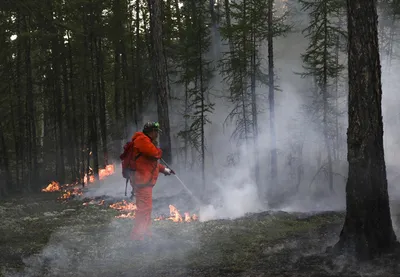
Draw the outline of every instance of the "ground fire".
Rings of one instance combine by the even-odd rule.
[[[52,181],[46,188],[42,189],[42,192],[54,192],[61,191],[62,195],[57,199],[62,200],[68,200],[74,197],[83,195],[82,189],[78,186],[79,182],[69,184],[65,184],[61,186],[58,182]],[[112,175],[115,171],[115,167],[111,164],[106,166],[105,168],[99,170],[99,179],[102,180],[108,176]],[[89,166],[89,175],[85,174],[83,181],[85,185],[95,182],[95,178],[93,170]]]
[[[42,192],[62,192],[61,196],[56,199],[61,200],[64,202],[83,195],[83,191],[78,182],[70,184],[65,184],[61,186],[58,182],[52,181],[47,187],[42,189]],[[154,221],[168,220],[179,223],[180,222],[190,222],[198,220],[198,216],[194,214],[190,215],[187,211],[182,216],[174,205],[169,205],[169,216],[157,216]],[[120,214],[114,217],[119,218],[135,218],[135,212],[137,208],[135,203],[129,202],[125,200],[108,205],[109,208],[114,209],[120,212]],[[104,168],[99,170],[99,179],[102,180],[111,175],[115,173],[115,169],[114,165],[108,165]],[[95,183],[95,179],[93,171],[90,167],[89,170],[89,175],[86,173],[83,180],[85,185]],[[99,200],[91,199],[83,203],[84,206],[93,205],[104,205],[106,204],[104,200]]]
[[[196,221],[198,220],[198,216],[194,214],[192,216],[187,212],[182,216],[176,207],[172,205],[169,205],[170,215],[168,216],[159,216],[154,219],[154,221],[168,220],[179,223],[180,222],[189,222]],[[135,218],[135,212],[137,208],[136,204],[128,202],[124,200],[120,202],[119,202],[109,205],[110,208],[120,211],[122,213],[121,214],[114,217],[118,218]]]
[[[164,220],[170,220],[174,222],[189,222],[196,221],[198,220],[198,216],[194,214],[192,216],[187,212],[185,212],[183,218],[176,207],[172,205],[169,205],[170,212],[170,216],[168,217],[163,217],[161,216],[154,219],[155,221]]]
[[[58,182],[54,181],[52,181],[47,187],[42,189],[42,192],[53,192],[60,191],[61,189],[61,188]]]

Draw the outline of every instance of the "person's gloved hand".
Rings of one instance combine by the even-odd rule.
[[[164,173],[167,177],[168,176],[172,174],[174,174],[176,173],[172,170],[168,168],[165,168]]]

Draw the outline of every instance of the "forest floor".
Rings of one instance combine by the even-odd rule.
[[[156,237],[150,248],[135,252],[137,245],[130,242],[129,237],[133,223],[132,219],[115,218],[118,212],[105,206],[93,205],[83,206],[81,201],[75,200],[64,203],[54,200],[58,195],[51,192],[0,201],[0,276],[143,276],[316,276],[399,276],[400,270],[398,262],[394,262],[389,258],[362,265],[354,263],[346,257],[331,258],[325,251],[326,247],[336,243],[345,214],[338,212],[327,212],[316,214],[273,212],[254,213],[235,220],[216,220],[205,222],[175,223],[171,221],[157,221],[153,223],[153,231]]]

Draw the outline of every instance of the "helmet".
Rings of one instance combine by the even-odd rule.
[[[160,126],[161,125],[157,122],[148,122],[144,125],[143,129],[143,133],[148,133],[152,131],[156,131],[160,132],[161,131]]]

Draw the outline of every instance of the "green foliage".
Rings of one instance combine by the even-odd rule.
[[[15,189],[20,190],[24,185],[33,182],[40,187],[52,179],[71,181],[82,176],[89,165],[94,168],[98,162],[102,167],[107,161],[110,138],[117,140],[123,139],[121,130],[127,129],[138,116],[133,113],[139,106],[137,99],[142,99],[141,106],[146,105],[150,99],[151,75],[147,44],[148,16],[144,1],[140,1],[141,17],[137,18],[133,6],[137,3],[129,3],[125,1],[94,0],[90,1],[78,0],[64,1],[57,0],[40,2],[24,1],[15,1],[0,13],[0,43],[2,50],[0,56],[1,86],[0,114],[6,117],[1,126],[6,143],[0,146],[0,154],[6,149],[7,163],[0,162],[0,175],[9,170],[13,177],[5,182],[13,184]],[[135,26],[138,21],[141,29],[138,37],[135,36]],[[118,144],[114,149],[114,156],[122,150]],[[41,176],[34,176],[31,172],[38,172]],[[10,40],[10,36],[15,36],[16,40]],[[141,60],[137,60],[137,51]],[[98,158],[98,152],[103,153]]]
[[[181,54],[179,58],[181,65],[181,73],[179,83],[184,84],[186,93],[186,105],[184,113],[186,123],[185,129],[181,131],[178,135],[191,144],[200,153],[204,154],[205,142],[204,126],[211,123],[208,117],[213,111],[215,105],[209,101],[208,96],[210,89],[209,85],[212,78],[213,69],[210,62],[206,57],[210,48],[211,39],[210,34],[210,27],[211,20],[208,11],[208,0],[187,0],[183,2],[182,10],[183,21],[181,47]]]
[[[220,29],[222,37],[227,43],[228,51],[224,52],[219,64],[219,68],[224,80],[228,85],[230,94],[227,97],[233,106],[225,122],[234,120],[236,128],[231,136],[239,141],[246,140],[249,135],[254,135],[251,126],[253,123],[253,112],[252,108],[253,102],[252,93],[250,84],[252,76],[255,76],[256,83],[260,85],[268,85],[268,78],[267,74],[263,72],[262,63],[263,59],[260,53],[260,48],[266,40],[268,35],[268,1],[260,0],[242,0],[231,3],[229,7],[229,11],[225,11],[225,15],[229,14],[231,23],[227,19]],[[291,26],[286,23],[288,13],[286,12],[278,16],[274,9],[273,32],[273,37],[282,36],[290,30]],[[255,58],[254,62],[252,59],[253,55]]]
[[[308,27],[303,31],[310,40],[309,45],[305,53],[302,57],[305,64],[304,67],[305,71],[303,76],[310,76],[315,77],[318,84],[321,85],[328,85],[324,84],[326,77],[332,78],[337,77],[343,68],[343,65],[337,63],[336,60],[335,48],[337,48],[338,36],[345,36],[345,32],[338,25],[339,17],[343,7],[343,0],[299,0],[303,7],[303,10],[309,11],[310,23]]]
[[[260,45],[264,39],[264,35],[267,31],[267,1],[249,0],[251,1],[244,0],[242,1],[236,1],[230,4],[229,11],[225,11],[225,13],[229,12],[232,24],[225,23],[221,28],[221,35],[224,40],[228,42],[229,50],[223,53],[223,57],[220,61],[219,68],[224,80],[228,84],[230,95],[227,97],[233,106],[226,120],[234,120],[236,128],[231,136],[239,141],[245,140],[252,131],[251,125],[252,123],[252,118],[250,82],[253,70],[251,67],[251,58],[254,53],[257,58],[254,67],[257,71],[261,71],[260,66],[260,57],[258,53]]]
[[[310,77],[314,80],[313,89],[315,96],[313,102],[308,109],[310,109],[310,114],[314,114],[319,126],[322,120],[326,125],[333,120],[327,115],[332,115],[339,116],[339,111],[332,105],[337,105],[332,101],[338,97],[337,87],[334,87],[338,81],[345,66],[339,62],[339,56],[344,50],[342,43],[343,38],[346,39],[346,33],[344,30],[344,1],[340,0],[310,0],[300,0],[304,11],[309,11],[310,21],[309,26],[303,30],[309,40],[309,44],[305,52],[302,57],[304,63],[303,68],[306,70],[300,74],[304,77]],[[330,137],[335,136],[332,133]],[[332,94],[335,90],[335,95]]]

